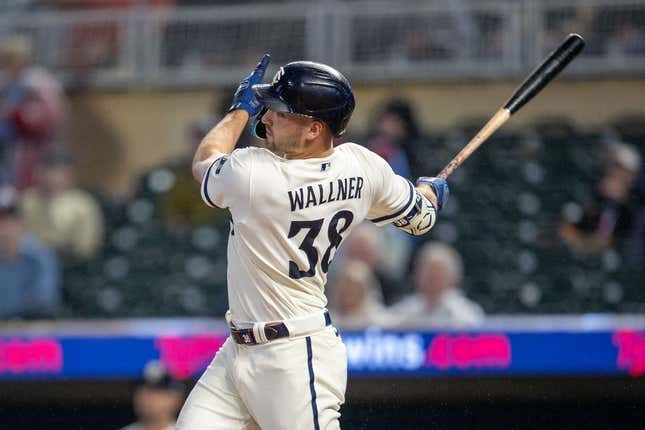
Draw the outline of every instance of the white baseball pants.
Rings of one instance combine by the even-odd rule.
[[[344,401],[347,378],[347,358],[345,346],[332,325],[305,336],[284,338],[258,345],[238,345],[229,337],[193,389],[182,409],[177,424],[176,430],[328,430],[339,429],[340,408]]]

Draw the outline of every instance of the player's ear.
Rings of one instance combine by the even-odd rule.
[[[308,132],[308,137],[313,140],[324,133],[325,126],[324,123],[318,120],[313,120],[310,124]]]

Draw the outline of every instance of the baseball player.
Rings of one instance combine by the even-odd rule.
[[[330,263],[342,242],[361,221],[367,219],[380,226],[391,223],[410,234],[419,235],[429,231],[448,196],[448,186],[442,179],[422,177],[415,186],[402,177],[396,175],[383,159],[361,146],[349,142],[334,148],[332,139],[344,133],[355,104],[351,86],[344,76],[330,66],[306,61],[292,62],[280,68],[270,84],[261,84],[270,56],[265,55],[252,73],[240,82],[229,112],[204,138],[196,152],[193,164],[194,177],[201,182],[202,197],[208,205],[230,209],[231,225],[228,246],[228,291],[230,308],[227,318],[231,334],[195,386],[181,411],[177,426],[181,430],[255,429],[270,430],[339,429],[340,405],[344,402],[347,374],[347,359],[345,347],[332,324],[326,305],[324,287]],[[265,140],[265,148],[253,147],[235,150],[235,145],[249,118],[255,116],[251,128],[256,136]]]

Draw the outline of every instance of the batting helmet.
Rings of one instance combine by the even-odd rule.
[[[306,61],[299,61],[289,63],[279,69],[275,75],[271,84],[259,84],[252,87],[257,99],[264,107],[253,122],[252,129],[256,137],[266,138],[266,131],[261,119],[268,108],[273,111],[305,115],[322,121],[328,125],[334,136],[339,136],[344,133],[354,108],[355,102],[351,87],[348,81],[340,72],[329,66],[318,63]]]

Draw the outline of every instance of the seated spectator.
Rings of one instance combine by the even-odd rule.
[[[397,325],[406,326],[437,327],[454,327],[459,328],[475,326],[482,321],[484,317],[483,309],[476,303],[468,299],[459,288],[463,274],[462,259],[455,249],[447,245],[439,243],[428,243],[421,248],[415,262],[414,273],[414,285],[416,291],[390,308],[390,314],[397,316]]]
[[[384,305],[378,281],[367,265],[358,261],[349,261],[342,268],[335,278],[331,289],[332,293],[331,308],[332,318],[339,327],[346,328],[363,328],[374,325],[382,327],[387,326],[390,322],[387,310]]]
[[[419,127],[415,119],[413,109],[408,101],[401,99],[392,99],[387,102],[378,110],[370,131],[366,146],[386,160],[395,173],[408,179],[412,179],[428,173],[422,165],[423,161],[419,153],[419,147],[424,145]],[[382,230],[387,233],[388,243],[401,250],[395,253],[389,253],[397,261],[396,256],[404,258],[406,263],[413,247],[419,240],[390,225]],[[384,285],[384,291],[388,302],[390,289]],[[388,257],[382,260],[386,263],[393,260]]]
[[[619,241],[628,237],[636,220],[630,202],[641,164],[640,155],[634,147],[623,143],[614,143],[609,146],[604,171],[596,187],[593,200],[578,214],[575,210],[565,214],[565,218],[561,224],[559,232],[562,239],[575,253],[588,254],[598,253],[609,247],[617,240]]]
[[[410,252],[409,241],[404,237],[389,229],[381,229],[368,222],[364,222],[355,229],[350,236],[345,239],[332,266],[330,275],[332,279],[336,271],[345,264],[351,261],[361,262],[373,273],[382,289],[385,302],[390,303],[401,294],[401,290]]]
[[[144,380],[136,389],[133,399],[133,408],[138,421],[120,429],[123,430],[174,430],[177,415],[183,403],[185,395],[185,387],[183,383],[173,378],[160,362],[152,361],[147,364],[144,370]]]
[[[59,151],[48,154],[38,175],[36,185],[24,192],[21,201],[21,206],[27,228],[47,244],[58,252],[65,265],[80,263],[94,257],[100,249],[103,242],[104,221],[100,207],[92,195],[76,186],[70,156]]]
[[[0,294],[2,298],[0,302],[0,318],[4,319],[11,318],[49,317],[57,314],[60,305],[59,270],[55,254],[30,233],[26,231],[17,204],[16,189],[5,187],[0,189]]]
[[[380,110],[374,119],[366,146],[386,160],[397,174],[407,178],[412,178],[412,175],[421,176],[418,170],[416,152],[420,137],[420,131],[414,116],[412,108],[408,102],[403,100],[394,99],[387,102]]]
[[[30,41],[22,37],[13,37],[0,41],[0,112],[0,141],[3,147],[3,165],[0,171],[0,182],[14,184],[20,191],[31,185],[39,168],[44,154],[53,147],[63,125],[65,110],[64,94],[58,81],[47,70],[32,64],[32,47]]]

